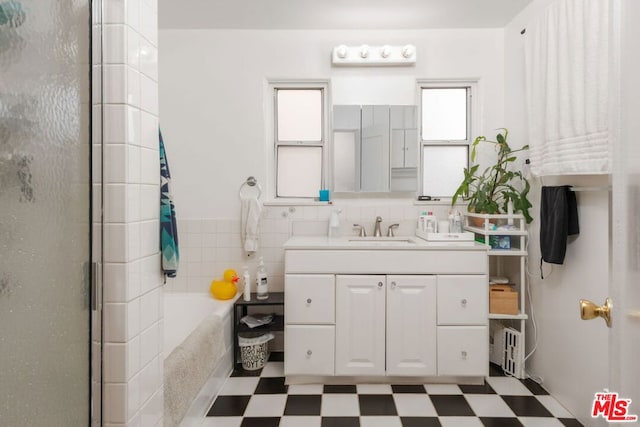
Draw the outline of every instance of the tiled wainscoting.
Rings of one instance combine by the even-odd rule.
[[[263,255],[269,278],[269,290],[274,291],[283,291],[284,267],[284,255],[283,244],[291,235],[326,235],[328,231],[328,220],[331,212],[336,209],[341,210],[340,216],[343,235],[355,234],[353,223],[365,225],[368,235],[373,235],[375,217],[382,216],[382,229],[385,234],[389,225],[397,223],[401,226],[395,230],[395,235],[414,235],[418,215],[424,211],[432,211],[440,218],[444,218],[450,209],[447,205],[415,206],[411,200],[402,203],[379,205],[363,205],[338,202],[334,205],[312,206],[263,206],[260,228],[259,250],[248,258],[242,247],[240,218],[190,219],[178,219],[178,229],[181,252],[180,269],[177,278],[168,280],[166,290],[178,292],[207,292],[211,281],[215,278],[221,278],[225,269],[233,268],[241,275],[243,266],[248,265],[253,281],[259,257]]]

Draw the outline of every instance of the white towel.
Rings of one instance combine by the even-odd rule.
[[[556,0],[539,16],[527,25],[525,36],[526,86],[529,126],[531,171],[536,176],[574,174],[601,174],[610,172],[609,113],[608,109],[609,81],[608,73],[609,65],[609,2],[600,0]]]
[[[249,254],[253,253],[258,249],[259,231],[259,223],[261,211],[261,205],[258,199],[254,197],[241,199],[241,218],[242,222],[241,235],[243,242],[245,251]]]

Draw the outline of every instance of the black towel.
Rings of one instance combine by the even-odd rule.
[[[553,187],[543,186],[541,196],[541,205],[540,212],[541,224],[540,231],[541,265],[542,261],[555,264],[563,264],[566,252],[567,236],[579,234],[579,227],[576,197],[573,191],[570,190],[570,186],[555,186]]]

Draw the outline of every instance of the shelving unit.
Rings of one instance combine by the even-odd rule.
[[[525,379],[525,365],[524,361],[525,345],[525,324],[528,316],[525,312],[526,273],[527,241],[528,235],[524,216],[520,214],[486,214],[466,213],[464,229],[484,238],[484,244],[489,247],[488,252],[490,263],[490,276],[507,276],[510,282],[515,282],[515,288],[519,293],[519,314],[503,314],[489,313],[489,319],[499,321],[501,325],[511,327],[500,342],[493,344],[501,347],[506,361],[502,366],[505,371],[520,379]],[[491,236],[510,236],[510,248],[506,249],[491,248],[490,240]],[[498,225],[513,224],[513,229],[492,230],[494,223]]]
[[[271,323],[253,328],[249,327],[239,320],[247,314],[249,306],[280,306],[284,307],[284,292],[269,292],[269,298],[262,300],[257,299],[257,294],[253,293],[251,295],[250,301],[244,301],[241,296],[235,303],[233,309],[234,318],[233,323],[234,329],[233,333],[234,343],[234,364],[237,369],[242,369],[242,364],[240,360],[238,341],[238,333],[249,332],[258,334],[273,331],[284,331],[284,315],[279,314],[275,314]]]

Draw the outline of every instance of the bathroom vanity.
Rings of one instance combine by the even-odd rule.
[[[416,238],[359,238],[351,236],[342,238],[312,237],[294,237],[285,243],[285,373],[288,383],[321,382],[326,383],[367,382],[481,382],[488,373],[489,357],[488,306],[488,257],[486,247],[474,242],[429,242]]]

